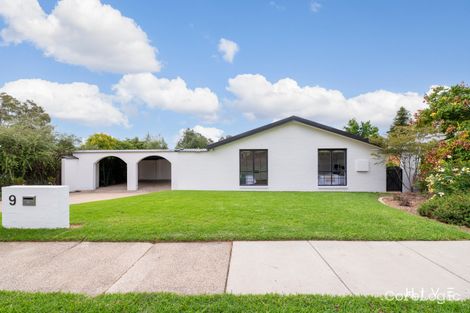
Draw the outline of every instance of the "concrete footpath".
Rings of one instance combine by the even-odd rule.
[[[283,294],[378,295],[398,298],[404,296],[433,299],[470,299],[470,241],[412,242],[284,241],[262,242],[246,242],[170,243],[101,243],[79,242],[8,242],[0,243],[0,289],[5,290],[74,292],[95,295],[103,293],[132,292],[174,292],[184,294],[210,294],[217,293],[252,294],[278,293]]]

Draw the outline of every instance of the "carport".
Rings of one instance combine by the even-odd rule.
[[[157,186],[164,189],[171,189],[171,162],[165,158],[157,155],[153,155],[144,158],[138,162],[138,189],[152,188]]]
[[[176,165],[179,156],[176,150],[153,150],[81,150],[74,152],[73,156],[62,159],[62,183],[69,186],[71,191],[86,191],[95,190],[99,188],[107,189],[111,192],[123,190],[132,191],[143,190],[143,191],[166,190],[172,189],[175,180]]]

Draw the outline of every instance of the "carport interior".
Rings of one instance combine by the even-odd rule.
[[[123,184],[127,182],[127,164],[121,159],[117,157],[112,156],[100,159],[98,166],[98,187],[104,187],[114,185]]]
[[[171,163],[166,159],[162,157],[158,156],[150,156],[141,160],[138,164],[138,173],[139,187],[146,184],[169,184],[171,181]]]

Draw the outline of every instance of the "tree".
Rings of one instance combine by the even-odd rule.
[[[470,87],[462,83],[462,84],[447,87],[441,86],[433,88],[432,92],[426,95],[424,98],[429,107],[419,112],[416,117],[418,126],[429,126],[434,127],[440,132],[444,134],[449,138],[461,131],[470,131]]]
[[[81,149],[96,150],[116,150],[120,149],[122,145],[121,144],[119,140],[107,134],[103,133],[97,133],[88,137],[84,145],[82,145]]]
[[[127,138],[123,140],[118,139],[109,135],[102,133],[97,133],[88,137],[84,145],[82,145],[81,149],[98,150],[130,150],[153,149],[168,149],[167,144],[162,136],[152,136],[149,134],[147,134],[142,141],[137,137],[131,138]]]
[[[467,192],[470,182],[462,183],[462,176],[458,173],[465,173],[470,167],[470,87],[464,83],[448,87],[441,86],[433,88],[432,92],[425,96],[425,101],[429,106],[416,114],[416,126],[423,128],[425,127],[432,128],[441,135],[439,143],[426,154],[425,158],[420,167],[421,180],[426,182],[429,191],[443,195],[448,194],[451,190],[456,191]],[[444,181],[449,185],[444,188]],[[439,181],[439,177],[444,179]],[[442,188],[435,187],[440,185]]]
[[[397,112],[395,116],[392,124],[390,128],[389,133],[394,131],[395,127],[401,126],[405,126],[409,125],[412,121],[411,116],[411,114],[405,107],[401,106]]]
[[[362,120],[360,123],[354,118],[353,118],[348,121],[348,123],[343,129],[349,133],[360,136],[366,138],[379,137],[379,131],[378,127],[374,126],[370,121],[363,122]]]
[[[0,99],[0,185],[19,184],[44,184],[57,183],[60,176],[60,160],[63,155],[72,153],[78,138],[68,135],[63,135],[55,133],[48,114],[38,105],[32,101],[22,102],[2,92]]]
[[[135,138],[125,138],[124,140],[120,141],[118,139],[118,148],[116,149],[125,150],[137,150],[144,149],[144,145],[143,142],[140,141],[138,137],[133,137]]]
[[[211,142],[212,144],[212,140],[207,138],[201,134],[196,132],[193,130],[188,128],[184,132],[182,136],[179,140],[176,146],[176,149],[191,149],[206,148]]]
[[[157,136],[151,136],[148,132],[147,135],[144,137],[143,142],[144,149],[168,149],[168,145],[167,144],[163,137],[159,135]]]
[[[38,105],[32,101],[20,102],[20,101],[5,93],[0,93],[0,126],[4,126],[6,127],[16,125],[23,125],[23,126],[37,129],[38,128],[46,127],[53,128],[50,124],[51,120],[48,114]]]
[[[403,177],[401,182],[407,190],[413,192],[415,191],[419,176],[419,166],[426,155],[438,142],[429,137],[429,129],[419,128],[414,125],[409,125],[407,126],[396,126],[393,131],[388,134],[388,137],[383,139],[382,149],[381,149],[375,154],[381,162],[388,162],[390,159],[398,161],[400,167],[403,171]]]
[[[225,136],[221,136],[218,140],[218,142],[221,141],[228,139],[232,137],[231,135],[227,135]]]

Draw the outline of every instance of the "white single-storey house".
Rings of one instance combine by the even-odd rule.
[[[380,148],[372,144],[368,140],[331,127],[298,117],[292,116],[209,145],[206,149],[171,150],[84,150],[76,152],[62,160],[62,184],[69,186],[71,191],[93,190],[99,187],[105,172],[99,169],[105,165],[103,161],[110,157],[121,162],[122,182],[127,181],[127,190],[137,190],[141,181],[171,181],[171,190],[258,190],[281,191],[364,191],[383,192],[386,188],[386,166],[373,155]]]

